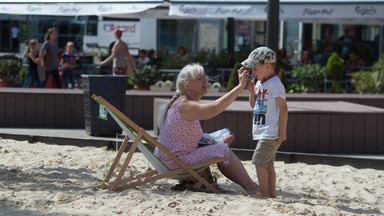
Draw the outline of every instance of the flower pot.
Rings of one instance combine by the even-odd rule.
[[[12,85],[12,80],[8,80],[0,79],[0,87],[11,87]]]
[[[137,85],[134,86],[135,90],[150,90],[150,87],[148,86],[135,86]]]

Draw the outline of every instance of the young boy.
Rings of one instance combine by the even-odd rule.
[[[249,98],[250,105],[254,109],[253,113],[253,140],[259,140],[251,161],[256,167],[256,171],[261,192],[264,197],[276,198],[276,175],[274,167],[274,162],[277,150],[282,142],[286,140],[286,128],[288,115],[288,111],[285,96],[285,90],[283,85],[278,76],[274,73],[274,69],[276,60],[276,55],[274,51],[267,47],[259,47],[252,51],[248,58],[240,64],[247,68],[257,77],[257,83],[253,80],[248,83],[247,88],[250,93]]]

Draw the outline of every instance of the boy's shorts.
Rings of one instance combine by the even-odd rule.
[[[252,163],[257,166],[271,168],[273,168],[277,150],[280,146],[281,144],[277,142],[277,139],[272,139],[270,140],[259,140],[253,155],[252,159]]]

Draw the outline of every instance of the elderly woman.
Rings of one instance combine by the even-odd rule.
[[[233,134],[224,138],[224,142],[218,144],[205,146],[198,148],[198,143],[202,136],[202,129],[199,120],[205,120],[215,117],[227,108],[245,88],[249,74],[248,70],[244,68],[238,69],[239,84],[229,92],[213,102],[205,103],[199,101],[207,92],[207,78],[204,73],[204,68],[198,64],[189,64],[183,68],[180,72],[176,82],[176,94],[169,103],[169,107],[165,111],[164,122],[160,128],[160,134],[157,140],[165,147],[188,165],[193,165],[216,158],[227,156],[227,160],[218,164],[219,170],[229,179],[243,187],[249,195],[257,195],[259,192],[259,186],[251,179],[238,157],[230,150],[229,146],[234,140]],[[171,170],[180,168],[178,164],[158,149],[156,147],[155,153]]]

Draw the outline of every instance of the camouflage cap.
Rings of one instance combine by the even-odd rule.
[[[276,56],[275,52],[271,49],[267,47],[258,47],[251,52],[248,58],[241,63],[244,67],[248,68],[252,68],[261,64],[270,63],[275,63],[276,61]]]

